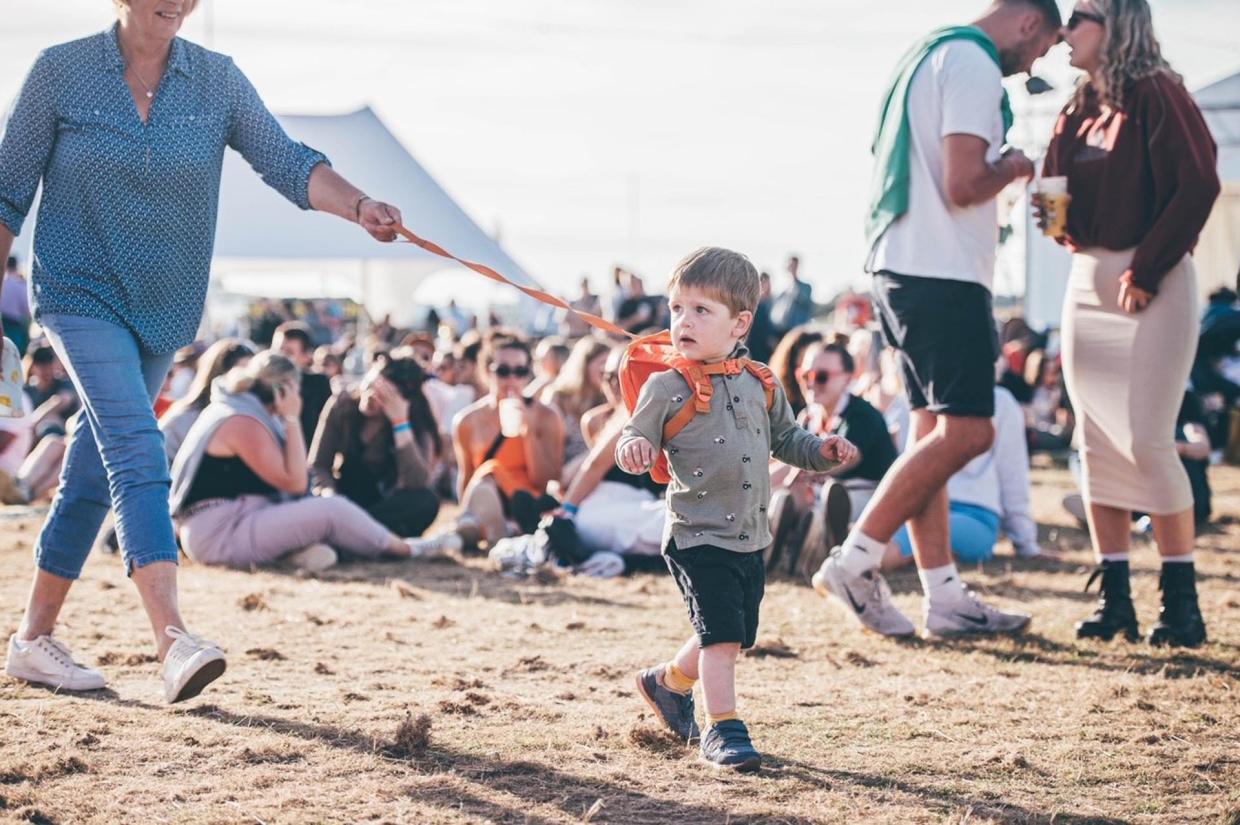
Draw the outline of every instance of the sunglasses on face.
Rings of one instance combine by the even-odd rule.
[[[819,386],[825,385],[830,382],[832,378],[843,373],[833,373],[823,368],[818,370],[802,370],[799,374],[800,380],[805,383],[812,383]]]
[[[514,378],[524,379],[529,378],[531,374],[531,369],[527,366],[521,366],[513,367],[503,364],[491,366],[491,371],[497,378],[502,379]]]
[[[1074,11],[1070,16],[1065,27],[1069,30],[1075,30],[1081,25],[1086,22],[1092,22],[1101,26],[1105,25],[1105,18],[1101,15],[1088,12]]]

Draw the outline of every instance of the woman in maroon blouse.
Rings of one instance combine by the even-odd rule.
[[[1089,0],[1078,2],[1063,35],[1072,49],[1071,64],[1087,73],[1074,98],[1061,113],[1045,160],[1045,176],[1067,176],[1071,201],[1064,243],[1075,253],[1063,318],[1064,374],[1079,421],[1091,536],[1100,564],[1091,579],[1102,577],[1102,595],[1095,615],[1077,625],[1077,637],[1111,639],[1118,632],[1135,641],[1139,632],[1127,582],[1131,511],[1150,513],[1162,559],[1162,610],[1149,642],[1194,647],[1205,641],[1205,627],[1197,605],[1193,559],[1194,529],[1191,488],[1174,446],[1176,418],[1193,359],[1198,327],[1197,285],[1190,253],[1219,193],[1215,145],[1200,112],[1181,81],[1161,55],[1146,0]]]

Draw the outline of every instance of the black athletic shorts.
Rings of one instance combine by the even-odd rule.
[[[994,414],[994,391],[999,344],[990,291],[980,284],[947,279],[909,276],[883,271],[873,276],[873,297],[887,343],[897,351],[912,409],[925,409],[934,414],[991,418]]]
[[[663,555],[688,607],[691,623],[703,647],[724,643],[738,643],[745,649],[752,647],[756,639],[759,620],[759,608],[764,594],[765,568],[762,552],[741,553],[707,545],[681,550],[670,539]]]

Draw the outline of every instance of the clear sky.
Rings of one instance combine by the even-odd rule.
[[[879,98],[896,59],[912,40],[938,25],[970,21],[987,4],[980,0],[334,0],[205,0],[181,34],[233,56],[277,113],[332,113],[371,104],[423,165],[539,280],[567,291],[583,273],[603,287],[612,264],[621,261],[660,288],[675,260],[698,245],[719,244],[739,249],[779,277],[785,254],[798,251],[821,300],[861,277],[862,221],[869,175],[868,147]],[[1193,88],[1240,69],[1240,3],[1235,0],[1151,0],[1165,52]],[[101,30],[113,17],[111,0],[4,0],[4,35],[0,55],[0,99],[10,100],[39,48]],[[1072,76],[1060,49],[1036,67],[1059,88],[1012,137],[1033,147],[1044,137]],[[1021,93],[1014,95],[1018,113],[1030,110]]]

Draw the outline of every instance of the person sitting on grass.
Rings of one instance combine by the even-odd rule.
[[[994,423],[996,436],[989,450],[974,459],[948,480],[949,516],[952,557],[959,564],[980,564],[992,560],[1000,530],[1009,538],[1018,558],[1034,558],[1044,554],[1037,537],[1037,525],[1032,515],[1028,452],[1025,437],[1023,412],[1010,391],[996,385]],[[897,532],[884,557],[881,568],[888,571],[913,562],[913,543],[906,525]]]
[[[666,565],[661,557],[662,541],[666,518],[666,508],[660,499],[666,486],[653,481],[648,474],[630,474],[616,466],[615,451],[629,416],[621,397],[619,370],[625,347],[617,344],[608,354],[604,365],[602,385],[606,402],[583,415],[581,426],[589,449],[580,468],[567,487],[557,515],[572,519],[583,546],[594,553],[580,568],[580,572],[602,577],[640,572],[666,572]]]
[[[797,426],[783,390],[774,382],[770,408],[765,382],[748,371],[710,377],[715,396],[707,413],[700,412],[665,444],[663,427],[685,404],[689,386],[678,371],[655,372],[646,382],[616,450],[617,464],[628,473],[649,472],[661,450],[666,455],[671,478],[667,499],[668,516],[663,541],[665,559],[686,602],[695,633],[671,660],[638,673],[637,689],[668,729],[689,742],[698,735],[692,692],[696,680],[702,679],[708,729],[701,739],[701,757],[717,767],[745,771],[758,770],[762,760],[736,710],[734,674],[738,652],[755,644],[765,574],[761,550],[771,542],[766,511],[770,496],[767,459],[772,456],[796,466],[822,473],[854,459],[856,450],[838,435],[820,439]],[[672,343],[679,356],[707,364],[746,357],[748,351],[741,343],[748,332],[759,297],[759,274],[746,257],[724,249],[705,247],[680,262],[669,283]]]
[[[775,491],[770,508],[773,542],[767,553],[769,569],[781,563],[789,573],[808,582],[832,547],[845,539],[851,516],[862,512],[883,477],[898,457],[883,414],[848,389],[856,367],[852,357],[843,344],[816,342],[804,349],[796,379],[808,405],[797,422],[819,436],[838,435],[846,438],[859,450],[855,462],[836,469],[829,478],[801,473],[785,465],[772,466],[772,487]]]
[[[602,377],[610,346],[605,340],[594,336],[586,336],[575,343],[568,358],[556,378],[539,397],[541,401],[555,409],[561,415],[566,435],[565,444],[563,481],[569,482],[577,471],[589,448],[582,430],[582,420],[587,412],[606,401],[602,386]]]
[[[53,348],[45,343],[31,349],[26,357],[25,368],[27,379],[26,391],[35,410],[35,432],[36,440],[51,434],[63,436],[67,433],[67,420],[80,408],[80,401],[71,381],[64,374],[64,370]]]
[[[246,569],[287,559],[295,565],[314,572],[335,564],[338,550],[368,558],[407,558],[422,555],[420,548],[390,531],[345,496],[319,497],[307,495],[309,474],[304,437],[299,427],[302,408],[298,368],[286,357],[267,351],[223,377],[213,389],[212,400],[188,434],[172,468],[171,509],[184,552],[196,562]]]
[[[427,377],[411,350],[401,348],[381,357],[356,391],[336,395],[327,403],[310,451],[314,492],[319,496],[342,495],[362,507],[389,530],[401,536],[420,536],[436,518],[440,505],[430,483],[441,448],[438,428],[422,387]]]
[[[453,424],[453,440],[459,471],[459,486],[462,511],[456,528],[468,544],[481,539],[491,544],[510,534],[509,519],[519,522],[522,533],[533,532],[543,510],[554,509],[557,503],[545,495],[548,483],[560,477],[563,471],[564,427],[559,415],[548,406],[522,394],[532,374],[530,349],[524,338],[503,330],[491,334],[481,357],[488,381],[488,393],[460,413]],[[505,409],[507,427],[501,425],[501,404]]]
[[[159,420],[159,427],[164,436],[166,454],[171,465],[189,430],[210,401],[212,386],[215,380],[235,367],[245,365],[255,354],[255,346],[239,338],[224,338],[209,346],[199,360],[197,370],[184,398],[174,402]]]

